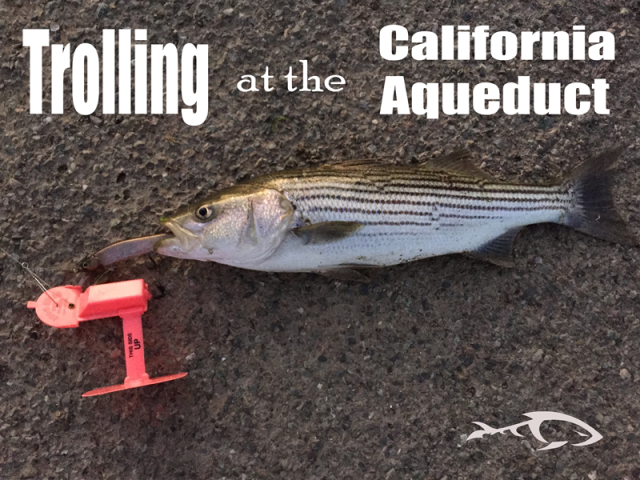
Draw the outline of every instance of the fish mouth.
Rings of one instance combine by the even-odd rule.
[[[177,248],[182,252],[188,252],[194,249],[199,242],[198,236],[183,227],[173,220],[164,218],[160,220],[173,234],[175,237],[161,240],[155,244],[155,250],[159,252],[164,249],[170,248],[173,249]]]

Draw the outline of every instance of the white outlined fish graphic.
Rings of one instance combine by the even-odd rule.
[[[582,428],[591,434],[590,438],[583,442],[570,445],[575,446],[585,446],[593,444],[600,440],[604,437],[593,428],[584,422],[572,416],[560,413],[548,411],[540,411],[527,413],[523,414],[531,419],[527,421],[498,429],[492,427],[481,422],[471,422],[484,429],[473,432],[468,436],[467,441],[477,438],[482,438],[485,434],[493,435],[497,433],[503,434],[508,431],[517,436],[522,437],[524,436],[517,431],[521,427],[527,425],[536,439],[543,443],[550,443],[540,434],[540,427],[543,422],[548,421],[562,421],[572,423]],[[568,443],[568,441],[557,441],[537,450],[538,451],[549,450],[558,448]],[[576,431],[580,436],[587,437],[589,435]]]

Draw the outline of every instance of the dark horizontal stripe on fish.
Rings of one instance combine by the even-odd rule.
[[[437,218],[444,218],[467,219],[498,219],[502,217],[493,215],[469,215],[455,214],[439,213]]]
[[[430,222],[403,221],[395,221],[397,222],[389,221],[362,221],[361,223],[366,226],[386,225],[393,226],[430,226],[433,224]]]
[[[366,203],[389,205],[437,206],[442,204],[439,202],[433,202],[429,201],[381,198],[374,198],[377,196],[382,197],[391,195],[390,193],[366,192],[356,192],[352,189],[340,189],[339,191],[353,194],[362,193],[362,196],[348,196],[332,193],[305,194],[302,190],[295,200],[297,202],[307,202],[315,200],[333,200],[345,202]],[[555,198],[551,195],[544,198],[537,198],[529,199],[525,198],[503,197],[478,197],[434,192],[430,190],[429,193],[403,192],[395,195],[404,195],[412,197],[428,197],[459,199],[474,201],[474,200],[485,203],[503,202],[538,203],[550,203],[565,204],[569,199]],[[293,190],[291,193],[295,194]]]
[[[365,237],[393,236],[418,236],[422,237],[426,234],[423,232],[410,231],[404,230],[405,231],[399,230],[393,231],[386,231],[366,233],[361,231],[357,233],[358,236]]]
[[[346,207],[316,206],[313,206],[306,210],[312,212],[324,211],[326,212],[349,213],[376,214],[378,213],[372,211],[358,208]],[[443,208],[447,208],[467,210],[473,210],[494,211],[498,207],[491,207],[480,205],[467,205],[445,204],[438,205]],[[558,207],[552,206],[538,206],[536,207],[500,207],[499,210],[504,212],[523,211],[554,210],[558,210]]]
[[[360,213],[368,215],[401,215],[424,216],[433,216],[433,212],[423,211],[424,212],[416,211],[397,211],[367,210],[363,209],[355,208],[344,207],[344,211],[348,213]],[[319,206],[315,207],[311,207],[308,212],[321,211],[327,211],[326,208],[333,208],[332,212],[333,211],[338,211],[342,212],[343,208],[335,207],[327,207]]]
[[[339,188],[346,189],[372,189],[377,192],[386,191],[392,188],[421,189],[433,189],[455,191],[497,193],[517,193],[546,195],[559,194],[566,194],[565,190],[557,186],[551,186],[547,187],[539,186],[506,185],[486,184],[475,188],[467,184],[456,182],[422,182],[408,183],[404,181],[354,182],[348,186],[345,185],[346,182],[334,181],[336,182],[320,182],[306,183],[302,182],[295,185],[286,186],[284,189],[290,189],[294,188],[305,189]]]
[[[361,213],[367,215],[400,215],[421,216],[425,216],[441,218],[470,219],[498,219],[502,217],[494,215],[468,215],[444,213],[429,211],[414,211],[406,210],[396,211],[364,209],[349,207],[337,207],[313,206],[307,210],[309,213],[319,211],[327,211],[326,208],[333,208],[328,211],[339,211],[345,213]]]
[[[359,237],[396,237],[400,236],[417,237],[424,238],[425,232],[418,231],[400,230],[396,230],[394,231],[384,231],[374,232],[358,231],[355,235]],[[434,226],[438,231],[440,228],[457,227],[455,228],[463,226],[459,224],[447,223],[448,224],[428,225],[429,226]]]
[[[423,192],[466,192],[475,195],[481,194],[477,198],[484,198],[482,194],[501,194],[513,196],[520,195],[568,196],[568,193],[562,190],[555,189],[543,190],[519,190],[515,189],[511,190],[505,189],[488,190],[484,189],[469,189],[456,185],[446,185],[436,186],[422,185],[400,184],[389,184],[382,186],[358,184],[347,186],[338,184],[322,185],[311,184],[309,185],[294,185],[284,188],[285,191],[293,191],[297,190],[302,192],[309,191],[336,190],[363,193],[379,194],[383,195],[393,193],[404,193],[408,190],[412,193],[427,194]]]
[[[422,231],[397,230],[393,231],[383,231],[367,233],[362,231],[355,233],[358,237],[387,237],[400,236],[417,237],[424,238],[425,234],[429,234]],[[440,228],[443,225],[438,225],[434,231],[441,231]],[[461,225],[459,225],[453,225],[457,227]]]

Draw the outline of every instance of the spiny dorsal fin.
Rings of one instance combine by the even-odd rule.
[[[468,151],[464,150],[460,150],[449,154],[431,159],[420,166],[435,170],[443,170],[469,176],[473,176],[483,178],[497,183],[501,183],[500,181],[491,175],[477,167],[471,160]]]
[[[364,225],[358,222],[334,221],[329,221],[293,229],[293,233],[301,239],[305,245],[314,244],[322,244],[337,241],[349,237],[361,229]]]
[[[512,246],[515,238],[522,227],[517,227],[512,229],[490,241],[476,250],[471,252],[465,252],[470,256],[474,258],[492,263],[499,266],[510,268],[514,266],[512,255]]]

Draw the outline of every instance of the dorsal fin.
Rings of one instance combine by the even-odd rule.
[[[500,181],[491,175],[477,167],[471,160],[468,151],[464,150],[460,150],[452,153],[431,159],[421,165],[421,167],[437,170],[443,170],[468,176],[478,177],[498,183],[502,183]]]
[[[522,227],[517,227],[510,230],[488,242],[474,251],[465,253],[470,256],[480,260],[487,261],[496,265],[510,268],[514,266],[512,255],[512,246],[515,238]]]

